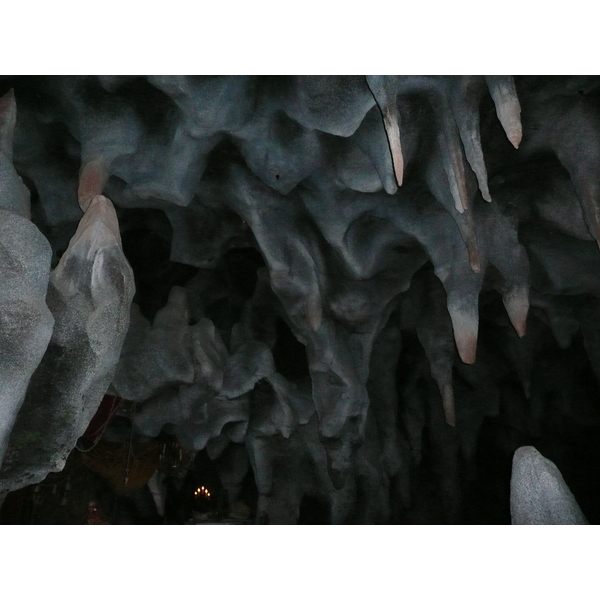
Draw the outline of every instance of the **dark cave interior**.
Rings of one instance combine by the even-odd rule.
[[[1,76],[0,89],[0,210],[8,215],[0,248],[3,257],[0,311],[3,323],[30,323],[17,299],[28,297],[48,322],[43,330],[8,326],[0,339],[1,420],[6,424],[0,433],[0,524],[510,524],[512,456],[519,447],[532,446],[556,465],[590,525],[600,520],[600,77],[413,76],[357,77]],[[35,283],[17,283],[35,270]]]

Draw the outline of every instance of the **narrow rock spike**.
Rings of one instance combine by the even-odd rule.
[[[377,103],[382,115],[384,126],[390,149],[395,176],[398,186],[402,186],[403,181],[404,163],[401,140],[400,129],[400,119],[397,108],[396,101],[396,78],[392,76],[366,76],[367,83]]]
[[[527,317],[529,309],[529,305],[528,288],[522,288],[503,295],[503,303],[512,324],[519,337],[524,337],[526,333],[526,329]]]
[[[478,331],[478,324],[477,307],[475,307],[475,314],[469,314],[472,312],[449,304],[448,309],[451,318],[456,346],[461,360],[466,364],[474,364],[476,359],[476,355]]]
[[[476,237],[474,230],[471,230],[466,240],[465,240],[469,256],[469,260],[471,269],[474,273],[480,273],[481,269],[481,262]]]
[[[85,212],[90,202],[95,196],[102,195],[103,189],[108,177],[108,171],[105,162],[101,157],[87,162],[82,168],[79,175],[78,198],[81,209]]]
[[[455,404],[452,383],[448,383],[444,384],[439,384],[440,393],[441,393],[445,418],[447,424],[452,427],[456,427]]]
[[[320,328],[322,320],[322,308],[320,303],[318,299],[311,296],[306,300],[305,309],[307,318],[309,323],[312,330],[316,332]]]
[[[402,150],[399,123],[400,119],[397,110],[394,105],[393,109],[387,108],[383,113],[384,125],[390,147],[394,169],[394,172],[398,186],[402,186],[403,180],[404,163]]]
[[[513,78],[510,76],[486,76],[486,81],[496,108],[497,115],[506,133],[507,137],[513,146],[518,149],[522,139],[521,108],[517,94]]]
[[[464,101],[458,110],[455,110],[455,119],[468,162],[476,176],[478,182],[478,186],[485,201],[490,202],[492,201],[488,185],[488,180],[487,171],[481,144],[481,139],[479,127],[479,113],[477,107],[468,105]]]
[[[446,172],[450,189],[455,203],[455,207],[458,212],[462,213],[470,208],[470,200],[467,188],[466,172],[466,168],[461,140],[454,118],[450,112],[449,107],[444,106],[442,110],[442,131],[438,138],[438,142],[443,161],[444,169]]]

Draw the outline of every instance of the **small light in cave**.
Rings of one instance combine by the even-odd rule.
[[[207,488],[206,488],[203,486],[198,488],[197,489],[194,493],[195,496],[199,496],[198,495],[206,497],[210,497],[210,493]]]

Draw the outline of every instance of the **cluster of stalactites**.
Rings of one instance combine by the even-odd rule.
[[[476,371],[481,290],[497,291],[517,337],[516,352],[527,354],[529,304],[546,311],[555,336],[565,345],[579,323],[586,332],[586,345],[594,347],[592,320],[584,309],[574,318],[556,298],[576,294],[598,294],[594,277],[575,278],[576,268],[592,272],[596,259],[586,242],[600,239],[596,168],[600,158],[600,120],[593,104],[577,94],[524,95],[519,100],[512,77],[436,77],[371,76],[266,78],[240,77],[58,78],[40,81],[40,89],[57,100],[42,109],[32,103],[19,113],[15,162],[39,192],[45,226],[56,229],[80,218],[74,195],[87,216],[105,206],[104,192],[123,210],[136,208],[164,210],[172,229],[171,260],[210,270],[230,247],[258,247],[267,268],[260,276],[262,295],[249,301],[242,322],[227,324],[225,335],[200,313],[194,326],[187,321],[185,294],[175,287],[165,311],[150,325],[134,310],[135,326],[112,383],[143,405],[136,422],[149,435],[169,425],[195,449],[211,446],[216,454],[229,443],[246,443],[264,498],[273,493],[272,465],[285,440],[319,464],[318,481],[326,471],[337,491],[350,489],[354,477],[378,470],[391,480],[402,472],[401,440],[394,428],[394,401],[373,402],[376,395],[396,398],[390,382],[384,394],[372,380],[374,354],[389,334],[390,349],[401,342],[391,334],[398,309],[402,316],[398,328],[415,330],[437,388],[436,400],[447,424],[461,426],[465,413],[455,402],[455,357]],[[549,174],[553,194],[529,194],[487,176],[497,145],[517,165],[550,150],[570,175]],[[309,382],[288,382],[275,368],[272,356],[274,322],[281,318],[306,349]],[[79,154],[74,175],[48,150],[52,123],[65,124]],[[488,92],[495,106],[501,140],[488,145],[480,128],[480,106]],[[119,242],[118,224],[112,212],[100,211]],[[146,93],[165,111],[159,117],[140,99]],[[533,218],[558,230],[549,237],[543,227],[524,230]],[[580,259],[572,268],[563,268],[571,244]],[[4,120],[15,122],[14,104],[7,96]],[[144,360],[148,376],[129,383]],[[383,440],[379,446],[364,442],[375,429]],[[163,330],[169,331],[168,351],[161,346]],[[256,396],[268,399],[255,416]],[[174,350],[173,364],[160,359]],[[544,277],[532,277],[534,266]],[[241,364],[239,378],[230,375]]]

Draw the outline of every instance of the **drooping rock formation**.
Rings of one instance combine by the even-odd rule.
[[[4,329],[0,348],[14,363],[2,361],[5,459],[0,470],[0,490],[16,489],[61,466],[107,390],[137,406],[131,418],[136,436],[174,435],[189,451],[205,450],[221,469],[233,502],[250,468],[256,485],[258,521],[297,522],[305,497],[327,504],[330,522],[468,521],[475,518],[470,505],[495,459],[507,467],[517,446],[555,439],[577,471],[577,457],[589,453],[600,418],[597,402],[600,368],[597,154],[600,147],[600,79],[591,77],[551,78],[494,76],[240,77],[6,77],[0,84],[15,89],[17,108],[13,155],[14,99],[3,100],[0,187],[7,256],[1,314],[19,330]],[[31,322],[23,317],[16,299],[25,297]],[[31,221],[27,196],[19,175],[31,192]]]

